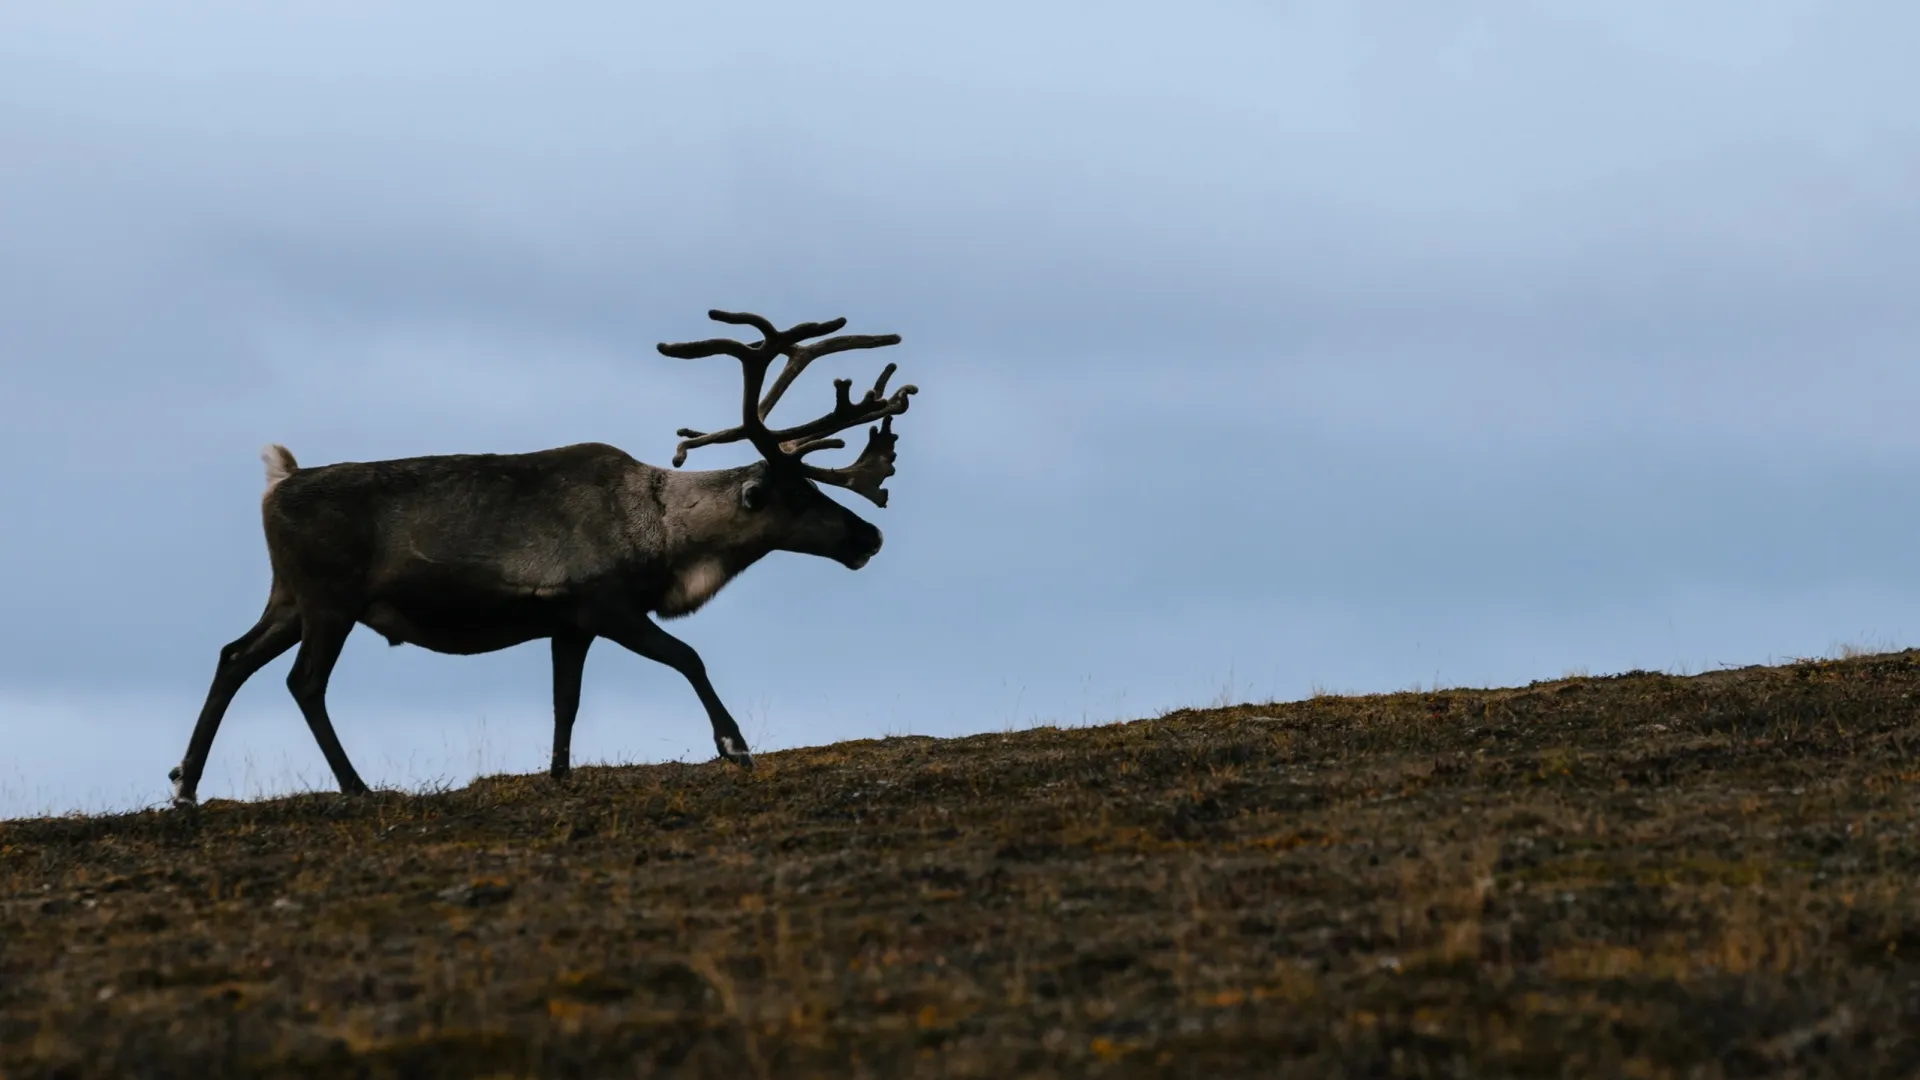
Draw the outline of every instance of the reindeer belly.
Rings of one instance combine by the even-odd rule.
[[[410,644],[439,653],[469,655],[495,651],[547,636],[572,624],[570,606],[558,597],[529,595],[467,600],[450,603],[443,599],[393,598],[373,601],[358,620],[387,639],[390,645]]]

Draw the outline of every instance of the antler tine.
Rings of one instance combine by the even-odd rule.
[[[792,457],[798,459],[816,451],[828,449],[843,449],[846,444],[844,440],[837,438],[822,438],[807,441],[791,448],[788,454]]]
[[[818,482],[844,488],[865,497],[881,508],[886,507],[889,494],[882,485],[886,479],[895,473],[897,435],[891,431],[891,416],[887,415],[878,428],[869,428],[869,442],[853,464],[839,468],[823,468],[802,464],[803,473]],[[840,439],[817,440],[798,453],[844,445]]]
[[[732,339],[715,338],[689,342],[673,343],[660,343],[655,347],[662,355],[679,359],[697,359],[724,353],[748,363],[756,360],[756,351],[754,347]]]
[[[836,404],[830,412],[812,421],[770,433],[791,454],[793,446],[908,411],[911,396],[919,391],[916,385],[903,385],[890,396],[885,395],[885,386],[898,366],[890,363],[883,369],[874,386],[857,403],[850,398],[851,380],[838,378],[834,381]]]
[[[766,419],[792,382],[816,359],[842,351],[883,347],[899,344],[902,339],[898,334],[846,335],[807,345],[794,345],[786,350],[788,360],[761,402],[760,417]],[[832,328],[819,331],[827,334],[845,323],[845,319],[836,319],[833,324],[818,324]]]
[[[847,320],[844,316],[820,322],[809,322],[796,325],[780,335],[783,348],[790,348],[807,339],[835,332],[845,326]]]
[[[676,435],[681,436],[682,441],[676,444],[675,453],[671,463],[677,468],[683,465],[690,450],[704,446],[735,442],[747,437],[747,433],[741,428],[736,427],[711,433],[702,433],[692,429],[683,428],[676,431]]]
[[[741,312],[729,312],[717,309],[710,309],[708,315],[711,320],[728,324],[750,326],[760,331],[764,340],[758,347],[763,348],[775,341],[781,336],[768,319],[756,314]]]

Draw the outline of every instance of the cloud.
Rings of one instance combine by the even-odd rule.
[[[120,767],[61,764],[64,732],[170,731],[125,741],[130,784],[177,757],[217,648],[251,623],[266,590],[257,447],[284,441],[307,463],[603,440],[664,464],[677,427],[725,422],[736,390],[728,363],[666,361],[653,343],[709,334],[708,307],[750,308],[787,321],[848,315],[853,330],[902,333],[900,348],[822,363],[862,383],[888,358],[922,391],[905,418],[884,555],[858,574],[800,557],[773,558],[684,626],[730,702],[762,702],[775,739],[962,730],[1211,698],[1231,669],[1264,692],[1381,688],[1434,677],[1525,679],[1560,668],[1728,661],[1822,649],[1858,633],[1897,636],[1911,607],[1916,368],[1920,212],[1909,199],[1920,83],[1901,45],[1920,23],[1904,6],[1771,1],[1584,11],[1474,4],[1398,11],[1249,4],[1104,6],[1098,19],[1010,5],[590,7],[567,16],[431,3],[386,9],[213,3],[105,20],[31,2],[0,11],[0,233],[0,590],[0,699],[0,736],[59,802]],[[545,658],[538,648],[452,661],[364,638],[341,663],[342,716],[507,717],[532,769],[544,735]],[[596,651],[588,692],[673,720],[701,748],[704,724],[664,668]],[[215,758],[308,753],[302,724],[224,734]],[[789,397],[795,416],[825,402],[824,380]],[[725,446],[699,452],[689,468],[746,460]],[[284,697],[271,667],[244,696]]]

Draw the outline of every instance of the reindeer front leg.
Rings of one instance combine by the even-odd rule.
[[[593,637],[583,633],[561,633],[554,635],[551,642],[553,683],[554,725],[550,776],[556,781],[565,779],[570,773],[570,738],[578,710],[585,662]]]
[[[670,667],[679,672],[691,684],[708,714],[719,755],[747,769],[753,768],[753,760],[739,727],[719,698],[706,673],[704,663],[693,648],[661,628],[644,614],[623,614],[606,620],[596,628],[600,636],[606,637],[632,652]]]

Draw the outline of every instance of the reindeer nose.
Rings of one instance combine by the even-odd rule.
[[[869,523],[862,523],[864,529],[856,539],[848,557],[843,560],[850,569],[860,569],[880,550],[883,540],[880,530]]]

